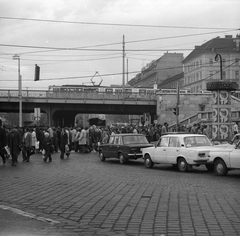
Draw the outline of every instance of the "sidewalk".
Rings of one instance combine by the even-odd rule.
[[[0,208],[0,236],[53,236],[61,236],[64,234],[59,233],[57,228],[56,226],[38,219],[28,217],[12,211],[13,210],[5,210]]]

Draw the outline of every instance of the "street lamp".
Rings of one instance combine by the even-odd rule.
[[[221,54],[217,53],[215,49],[213,47],[212,51],[216,53],[215,60],[217,62],[219,58],[220,60],[220,80],[224,79],[222,78],[223,76],[222,77],[223,72],[222,65],[222,58]]]
[[[19,127],[22,127],[22,79],[20,73],[20,55],[18,54],[14,54],[13,56],[13,60],[18,60],[18,82],[19,98]]]

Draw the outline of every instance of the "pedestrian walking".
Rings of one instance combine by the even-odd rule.
[[[5,157],[6,152],[5,148],[7,144],[7,137],[5,129],[2,126],[2,121],[0,118],[0,155],[2,158],[3,164],[7,163],[6,162],[6,155]]]
[[[68,135],[66,131],[66,128],[62,128],[60,143],[60,149],[61,153],[60,155],[60,159],[64,159],[64,155],[66,154],[67,156],[68,158],[70,154],[69,149],[68,143],[69,143],[68,139]]]
[[[163,135],[167,133],[167,125],[168,125],[166,121],[163,126],[161,128],[161,135]]]
[[[49,162],[52,162],[51,152],[52,144],[53,146],[52,142],[52,138],[51,138],[49,133],[47,132],[45,132],[44,135],[43,145],[43,149],[45,154],[44,153],[44,157],[43,161],[46,162],[49,158]]]
[[[32,135],[32,149],[35,150],[35,148],[37,140],[35,128],[33,128],[31,133]]]
[[[7,138],[7,143],[10,150],[10,154],[12,158],[12,166],[16,166],[18,161],[18,157],[21,151],[21,145],[22,141],[21,134],[17,129],[18,128],[14,128],[8,133]]]
[[[233,127],[233,130],[235,136],[239,131],[238,130],[238,123],[236,121]]]
[[[203,128],[203,134],[207,136],[209,138],[211,138],[210,135],[211,137],[210,132],[207,125],[204,125]]]
[[[86,153],[86,149],[87,139],[86,127],[82,129],[80,133],[79,140],[79,145],[80,153]]]
[[[29,128],[27,128],[26,127],[25,132],[23,136],[23,147],[22,152],[23,162],[29,162],[30,160],[31,153],[32,143],[32,135]]]

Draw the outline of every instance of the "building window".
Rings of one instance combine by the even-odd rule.
[[[226,59],[222,59],[222,65],[225,66],[226,66]]]
[[[196,68],[200,67],[199,66],[199,62],[197,60],[196,64]]]
[[[209,77],[212,77],[213,75],[213,71],[209,71]]]
[[[235,71],[235,79],[239,79],[239,71]]]
[[[239,58],[235,58],[235,65],[239,66],[237,65],[239,65],[239,61],[240,59]]]
[[[200,72],[200,80],[202,80],[202,72]]]
[[[222,71],[222,78],[223,80],[226,79],[226,71]]]
[[[200,68],[202,65],[202,60],[200,60]]]
[[[196,77],[197,82],[199,79],[199,74],[197,72]]]
[[[213,59],[209,59],[209,64],[212,65],[213,63]]]

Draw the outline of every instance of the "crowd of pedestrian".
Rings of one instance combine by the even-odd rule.
[[[1,119],[0,122],[0,155],[4,164],[6,163],[6,159],[10,156],[12,157],[12,166],[16,166],[18,161],[18,157],[22,152],[22,162],[30,162],[31,156],[32,155],[37,152],[42,154],[43,160],[45,162],[52,162],[52,153],[60,153],[59,157],[60,159],[69,158],[71,151],[82,154],[98,151],[99,144],[104,139],[114,133],[141,133],[145,135],[149,142],[155,142],[163,135],[169,132],[169,126],[167,122],[160,124],[153,124],[145,126],[131,125],[121,126],[113,125],[105,127],[90,126],[82,127],[75,127],[71,128],[67,127],[59,128],[61,127],[29,127],[19,128],[15,127],[9,128],[3,127]],[[204,134],[210,138],[209,131],[207,125],[195,124],[191,127],[179,126],[177,129],[178,132],[184,132],[200,134]]]

